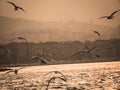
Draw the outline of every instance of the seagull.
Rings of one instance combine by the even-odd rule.
[[[84,47],[89,50],[85,51],[80,51],[72,55],[71,57],[73,57],[81,53],[88,53],[86,54],[91,55],[91,53],[96,46],[92,47],[91,49],[89,48],[85,45]]]
[[[105,18],[110,20],[113,19],[115,14],[120,11],[120,10],[116,10],[118,11],[114,11],[110,16],[105,16],[98,18],[100,19]]]
[[[94,31],[94,33],[95,33],[100,37],[101,36],[99,32],[98,31]]]
[[[48,64],[48,60],[40,57],[39,58],[41,61],[41,63],[46,64]]]
[[[52,80],[55,80],[57,78],[65,82],[67,82],[66,79],[65,79],[61,77],[53,77],[49,79],[48,82],[46,89],[47,90],[48,90],[48,88]]]
[[[46,64],[48,64],[48,60],[43,58],[39,56],[34,56],[30,59],[32,60],[36,60],[34,59],[41,60],[41,63]]]
[[[92,53],[96,53],[95,54],[99,59],[101,57],[99,53],[95,51]],[[92,47],[94,48],[89,49],[91,48],[88,48],[85,44],[85,48],[89,50],[90,50],[90,52],[97,46]]]
[[[97,46],[93,46],[91,49],[89,48],[85,45],[84,47],[89,50],[85,52],[89,55],[91,55],[91,53],[95,48]]]
[[[23,40],[26,42],[28,41],[24,38],[22,37],[16,37],[10,40],[11,41],[12,41],[16,39]]]
[[[81,51],[77,52],[70,57],[73,57],[81,53],[87,53],[84,51]]]
[[[30,58],[31,62],[33,62],[33,60],[38,60],[39,58],[39,56],[32,56],[32,58]]]
[[[10,55],[11,54],[10,50],[4,47],[1,47],[0,45],[0,49],[2,49],[6,51],[8,55],[9,54]]]
[[[18,74],[18,72],[19,70],[24,68],[25,67],[20,67],[22,68],[12,70],[5,73],[6,74],[13,72],[15,73],[13,74]]]
[[[63,77],[65,77],[63,78],[67,80],[65,76],[59,71],[51,71],[44,75],[45,76],[46,76],[51,73],[59,74]]]
[[[18,6],[14,3],[9,1],[5,1],[8,3],[14,6],[14,10],[17,11],[17,10],[21,10],[25,12],[26,11],[22,8]]]
[[[48,61],[57,62],[55,59],[51,58],[51,54],[45,53],[46,54],[42,54],[38,56],[40,57],[47,60]]]

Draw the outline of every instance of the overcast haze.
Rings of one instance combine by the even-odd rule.
[[[112,20],[107,20],[103,19],[99,20],[97,19],[102,16],[111,14],[113,11],[118,10],[120,9],[120,4],[119,0],[8,0],[14,2],[18,5],[22,7],[26,10],[27,13],[20,12],[16,12],[14,11],[12,6],[7,3],[3,0],[0,4],[0,16],[6,16],[18,18],[22,18],[35,20],[40,21],[65,21],[65,22],[70,20],[74,20],[82,22],[90,22],[99,24],[103,25],[112,26],[116,27],[119,23],[120,25],[120,12],[119,14],[117,13],[115,18]]]

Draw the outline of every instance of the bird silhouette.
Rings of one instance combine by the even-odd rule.
[[[101,37],[100,33],[98,31],[94,31],[94,33],[95,33],[100,37]]]
[[[38,58],[41,60],[41,63],[46,64],[48,64],[48,60],[41,57]]]
[[[26,67],[20,67],[22,68],[12,70],[5,73],[6,74],[13,72],[15,73],[13,74],[18,74],[18,71]]]
[[[55,80],[57,78],[65,82],[67,82],[66,79],[65,79],[61,77],[53,77],[49,79],[48,82],[46,89],[47,90],[48,90],[49,84],[50,86],[51,81]]]
[[[116,10],[118,11],[114,11],[111,15],[107,16],[100,17],[99,19],[105,18],[110,20],[113,19],[115,14],[120,11],[120,10]]]
[[[16,37],[12,39],[9,41],[14,41],[15,39],[22,40],[26,42],[27,42],[27,39],[26,39],[22,37]]]
[[[77,52],[70,57],[73,57],[77,55],[82,53],[86,53],[86,51],[79,51]]]
[[[25,12],[26,11],[22,8],[18,6],[14,3],[9,1],[5,1],[8,3],[14,6],[14,10],[16,11],[21,10]]]
[[[51,71],[47,73],[43,76],[46,76],[51,73],[59,74],[63,77],[65,77],[63,78],[67,80],[65,76],[66,75],[61,74],[63,73],[59,71]]]
[[[86,53],[88,55],[92,55],[92,53],[90,53],[94,50],[92,49],[95,49],[96,46],[94,46],[91,48],[89,48],[85,45],[84,47],[88,50],[86,51],[81,50],[83,51],[79,51],[72,55],[71,57],[73,57],[81,53]]]
[[[88,51],[85,52],[89,55],[91,55],[91,52],[97,47],[95,46],[91,47],[93,48],[88,48],[86,45],[84,46]]]
[[[10,50],[7,48],[0,46],[0,49],[6,50],[5,51],[9,56],[11,54]]]
[[[30,59],[32,60],[36,60],[36,59],[41,61],[42,64],[48,64],[48,60],[39,56],[34,56]]]
[[[51,58],[51,55],[53,54],[48,53],[50,54],[46,53],[44,54],[40,54],[39,57],[40,57],[47,60],[48,61],[57,62],[55,59]]]

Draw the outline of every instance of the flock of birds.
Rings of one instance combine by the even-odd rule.
[[[21,10],[25,12],[25,10],[21,7],[15,4],[14,2],[6,1],[7,3],[11,4],[14,8],[15,11]],[[116,16],[113,16],[118,12],[120,11],[120,10],[118,10],[111,13],[111,14],[107,16],[103,16],[98,19],[102,19],[105,18],[108,19],[112,19]],[[95,33],[96,33],[96,32],[95,31]]]
[[[53,77],[48,80],[48,82],[46,90],[48,90],[48,88],[51,82],[56,79],[59,79],[63,81],[67,82],[67,79],[66,78],[61,72],[57,71],[51,71],[49,72],[43,76],[47,76],[47,75],[52,73],[59,74],[62,76],[60,77]],[[88,50],[84,51],[81,51],[77,52],[70,57],[73,57],[81,53],[86,53],[88,55],[92,55],[93,50],[97,47],[95,46],[94,46],[91,48],[89,48],[89,47],[85,45],[84,47]],[[34,56],[29,59],[32,60],[39,60],[42,62],[40,63],[47,64],[49,60],[52,61],[56,61],[54,60],[50,59],[52,60],[48,59],[50,60],[44,58],[40,55],[38,56]],[[120,10],[117,10],[111,13],[111,14],[107,16],[103,16],[98,19],[100,19],[107,18],[105,19],[110,20],[114,18],[115,16],[114,15],[120,11]],[[7,3],[12,5],[13,6],[15,11],[22,10],[24,12],[26,12],[23,8],[15,4],[14,2],[6,1]],[[24,69],[24,67],[16,69],[14,69],[9,71],[5,73],[5,75],[13,72],[14,74],[18,74],[19,70]],[[12,39],[9,41],[14,41],[15,39],[22,40],[26,42],[28,42],[26,41],[28,40],[23,37],[16,37]],[[1,46],[0,47],[0,51],[2,49],[6,51],[6,53],[10,55],[11,54],[8,48]],[[101,36],[101,34],[97,31],[92,31],[99,36],[100,38]],[[100,58],[100,54],[96,52],[94,52],[98,58],[99,56]]]
[[[88,50],[86,51],[80,51],[72,55],[71,57],[73,57],[81,53],[86,53],[88,55],[92,55],[92,51],[97,47],[95,46],[94,45],[91,49],[89,48],[85,45],[84,47]],[[110,20],[114,18],[115,16],[114,15],[120,11],[120,10],[117,10],[111,13],[111,14],[107,16],[103,16],[98,19],[100,19],[107,18],[105,19]],[[101,36],[101,34],[97,31],[92,31],[99,36],[100,38]],[[100,54],[95,51],[94,50],[95,55],[100,58]],[[108,47],[108,49],[109,49],[109,48]]]
[[[91,47],[93,48],[89,48],[85,45],[84,47],[88,50],[86,51],[80,51],[76,53],[73,55],[71,56],[73,57],[80,53],[86,53],[88,55],[92,55],[92,51],[97,47],[95,46]],[[19,6],[15,3],[10,1],[6,1],[7,3],[12,5],[13,6],[15,11],[22,10],[24,12],[26,11],[21,7]],[[100,17],[99,19],[101,19],[105,18],[110,20],[114,18],[116,13],[118,13],[120,10],[117,10],[113,12],[109,15]],[[40,56],[34,56],[30,59],[32,60],[36,59],[40,59],[42,63],[46,64],[48,62]],[[28,40],[23,37],[16,37],[12,39],[9,41],[14,41],[15,39],[22,40],[26,42],[28,42],[26,41]],[[10,50],[9,49],[4,47],[0,47],[0,50],[3,49],[10,55]],[[94,30],[93,32],[100,37],[101,37],[101,35],[98,31]],[[95,53],[97,57],[99,57],[101,56],[96,52]]]
[[[93,50],[97,47],[95,46],[94,46],[91,48],[89,48],[89,47],[85,45],[84,47],[87,49],[86,51],[84,50],[77,52],[70,57],[73,57],[81,53],[86,53],[88,55],[92,55]],[[10,1],[6,1],[7,3],[12,5],[13,6],[15,11],[22,10],[24,13],[25,11],[23,8],[19,6],[15,3]],[[100,17],[99,19],[101,19],[105,18],[110,20],[114,18],[116,13],[118,13],[120,10],[117,10],[113,12],[109,15]],[[48,63],[48,60],[44,58],[43,58],[40,56],[34,56],[30,59],[33,60],[37,60],[35,59],[40,60],[41,60],[41,63],[46,64]],[[16,37],[14,38],[9,41],[13,41],[17,39],[20,40],[24,40],[22,41],[27,42],[27,38],[26,40],[24,37]],[[10,55],[11,53],[9,49],[1,46],[0,49],[0,50],[3,49],[7,52],[6,53]],[[99,37],[101,37],[101,35],[98,31],[94,30],[93,32]],[[100,58],[100,54],[95,51],[94,52],[98,58],[99,56]],[[55,61],[54,59],[53,61]]]

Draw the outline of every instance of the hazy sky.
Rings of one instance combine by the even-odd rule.
[[[0,16],[6,16],[18,18],[23,18],[35,20],[40,21],[65,21],[74,20],[82,22],[89,22],[96,23],[104,25],[113,26],[118,26],[116,25],[120,24],[120,12],[116,14],[116,16],[113,20],[99,19],[101,20],[97,19],[102,16],[111,14],[113,11],[118,10],[120,9],[120,1],[118,0],[9,0],[24,8],[25,9],[27,13],[21,12],[23,11],[17,12],[19,11],[15,12],[13,9],[12,5],[10,5],[3,0],[3,1],[0,2]]]

